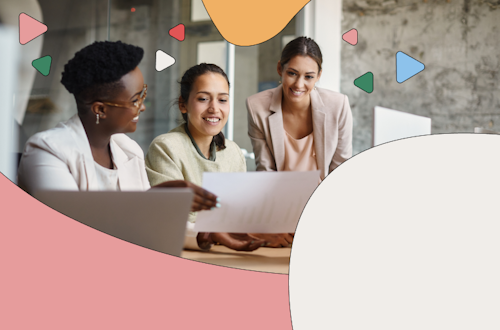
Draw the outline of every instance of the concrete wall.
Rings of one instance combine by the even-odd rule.
[[[378,105],[432,118],[432,133],[473,132],[474,127],[479,126],[500,132],[500,2],[496,0],[422,0],[387,0],[344,0],[343,5],[343,16],[342,27],[343,33],[355,27],[359,34],[358,44],[354,46],[342,42],[342,69],[341,92],[349,96],[354,118],[354,154],[371,147],[372,121],[372,108]],[[395,56],[400,50],[425,64],[425,70],[401,84],[397,83]],[[354,86],[353,80],[369,71],[374,73],[374,93],[368,94]]]

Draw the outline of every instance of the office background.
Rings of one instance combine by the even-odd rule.
[[[341,1],[313,0],[275,37],[259,45],[230,49],[208,16],[200,0],[90,0],[86,1],[52,0],[23,0],[14,3],[2,0],[0,4],[18,15],[28,3],[32,6],[39,6],[43,21],[50,29],[44,34],[39,57],[49,55],[53,58],[51,73],[47,78],[36,72],[19,131],[19,149],[33,133],[51,128],[77,112],[73,99],[60,83],[60,77],[64,64],[81,48],[95,41],[120,40],[143,47],[145,55],[140,67],[149,86],[146,112],[142,115],[137,131],[131,135],[145,151],[154,137],[167,132],[180,123],[180,114],[174,103],[178,96],[179,87],[177,82],[186,69],[202,61],[214,62],[226,69],[229,59],[228,52],[234,52],[233,111],[234,126],[230,134],[240,147],[251,151],[251,144],[247,134],[245,99],[256,92],[277,86],[279,78],[275,68],[283,45],[298,35],[308,35],[318,42],[324,53],[324,73],[318,85],[339,91],[349,96],[354,119],[354,155],[371,147],[372,119],[372,108],[378,105],[432,118],[432,133],[472,132],[477,126],[500,131],[500,26],[498,22],[500,3],[488,0],[397,0],[347,0]],[[425,70],[402,84],[396,82],[395,53],[402,51],[425,64]],[[155,53],[159,48],[176,58],[176,64],[161,72],[155,71]],[[369,71],[375,75],[374,93],[369,94],[354,86],[353,80]],[[186,25],[186,39],[180,42],[169,36],[167,31],[179,23]],[[355,27],[359,33],[358,45],[353,46],[341,41],[341,34]],[[9,20],[0,14],[0,19],[4,24]]]

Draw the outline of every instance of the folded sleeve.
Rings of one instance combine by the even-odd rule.
[[[274,158],[266,141],[265,136],[254,117],[253,112],[248,98],[246,101],[248,116],[248,134],[251,140],[253,151],[255,155],[256,169],[258,171],[276,171],[276,166]]]
[[[22,156],[18,171],[18,178],[19,186],[32,195],[37,191],[48,190],[69,190],[78,191],[79,187],[67,164],[53,153],[37,145],[29,144]]]
[[[180,180],[185,180],[182,171],[173,159],[174,155],[165,141],[156,139],[151,143],[145,160],[146,170],[151,187],[167,181]]]
[[[333,171],[337,167],[352,156],[352,126],[353,128],[352,114],[351,110],[347,96],[344,95],[344,100],[341,112],[338,118],[338,141],[336,149],[330,165],[329,172]]]

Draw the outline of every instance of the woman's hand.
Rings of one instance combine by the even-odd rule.
[[[255,250],[260,247],[266,245],[265,241],[251,236],[247,234],[237,233],[199,233],[197,238],[199,246],[201,247],[207,243],[210,244],[217,244],[223,245],[231,249],[238,251],[251,251]]]
[[[281,234],[255,234],[253,233],[248,235],[252,236],[252,237],[264,240],[267,242],[266,247],[274,247],[272,248],[286,247],[290,246],[293,241],[293,234],[287,234],[289,233]]]
[[[198,186],[190,182],[182,180],[176,180],[174,181],[167,181],[153,187],[152,188],[182,187],[186,187],[192,189],[194,193],[194,197],[191,209],[192,213],[193,212],[204,210],[209,210],[217,206],[217,196]]]

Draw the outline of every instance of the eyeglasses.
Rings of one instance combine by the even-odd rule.
[[[147,84],[143,84],[143,89],[137,101],[132,103],[134,107],[138,110],[140,109],[147,95]],[[112,106],[125,108],[129,108],[129,106],[116,104],[107,102],[101,102],[101,103]]]

